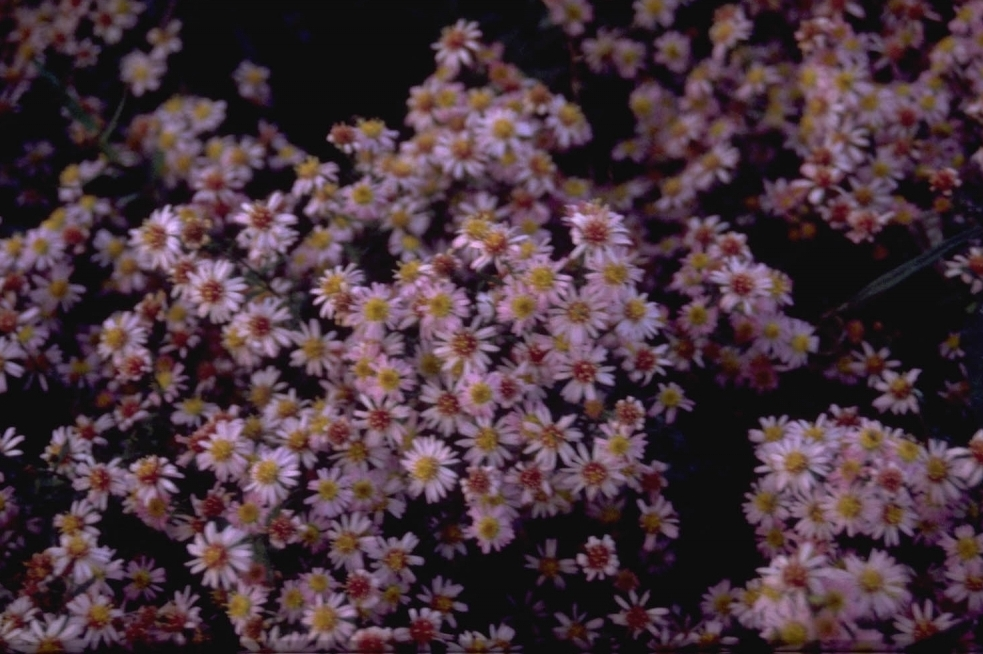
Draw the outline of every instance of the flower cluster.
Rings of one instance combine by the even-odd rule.
[[[659,217],[682,219],[695,212],[704,198],[728,185],[768,213],[792,222],[798,235],[812,235],[819,220],[856,242],[873,241],[887,225],[910,226],[937,240],[937,227],[913,220],[926,209],[951,217],[953,192],[961,186],[967,160],[980,161],[978,130],[980,111],[978,70],[983,60],[977,2],[964,2],[948,23],[948,32],[939,29],[945,19],[926,2],[894,3],[870,10],[860,3],[818,2],[805,9],[785,3],[736,3],[717,7],[705,35],[673,28],[688,10],[681,2],[635,0],[630,25],[587,27],[594,15],[586,2],[547,1],[552,19],[574,37],[588,74],[604,77],[613,75],[634,82],[627,102],[635,119],[635,135],[614,145],[610,154],[615,161],[630,161],[660,171],[655,184],[635,184],[634,200],[650,203]],[[743,189],[734,184],[739,164],[760,174],[741,176]],[[769,153],[748,160],[756,148]]]
[[[833,649],[862,641],[872,648],[907,645],[976,617],[982,606],[983,540],[974,500],[983,476],[983,432],[978,432],[965,447],[952,447],[936,439],[923,444],[904,432],[861,416],[857,410],[834,407],[813,421],[766,417],[749,435],[761,465],[755,470],[759,475],[743,505],[748,522],[755,525],[759,548],[770,560],[744,588],[732,589],[727,585],[715,589],[731,600],[721,605],[725,619],[734,620],[774,641],[797,645],[814,642]]]
[[[882,414],[927,418],[925,391],[937,376],[882,330],[852,320],[832,334],[793,303],[793,276],[753,241],[777,215],[805,242],[829,227],[859,245],[904,233],[926,251],[957,229],[979,157],[980,1],[969,0],[945,15],[919,0],[887,3],[875,16],[855,2],[724,4],[703,17],[677,0],[635,0],[628,25],[601,25],[589,0],[544,0],[542,10],[572,54],[568,94],[526,74],[470,20],[447,26],[433,45],[435,72],[410,90],[401,130],[369,117],[325,126],[329,144],[295,144],[270,120],[270,70],[247,59],[231,72],[239,100],[170,92],[169,65],[182,50],[181,21],[151,4],[115,0],[43,0],[0,15],[7,36],[0,57],[0,119],[32,114],[57,94],[63,110],[49,140],[29,141],[0,184],[17,186],[18,220],[0,239],[0,395],[46,392],[72,399],[42,436],[32,425],[4,428],[0,450],[0,649],[39,651],[232,643],[263,651],[438,649],[481,652],[564,643],[573,648],[721,646],[752,638],[793,646],[906,645],[977,621],[983,608],[983,535],[977,510],[983,471],[983,430],[959,447],[926,428],[921,438],[836,406],[812,421],[770,416],[750,432],[758,474],[743,509],[766,564],[739,588],[736,575],[708,589],[699,607],[682,606],[660,584],[691,516],[669,482],[694,468],[665,456],[714,405],[703,397],[723,392],[764,406],[785,380],[823,375],[842,382]],[[629,138],[591,121],[589,83],[625,82]],[[966,399],[968,358],[955,328],[932,355],[960,373],[942,396]],[[946,263],[943,275],[983,290],[981,249],[975,245]],[[109,66],[125,102],[111,108],[90,74]],[[256,111],[256,128],[243,134],[229,115]],[[499,583],[515,606],[482,603]],[[606,175],[597,174],[590,149],[604,151]]]

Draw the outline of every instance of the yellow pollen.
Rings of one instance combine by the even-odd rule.
[[[884,582],[883,577],[879,571],[873,568],[868,567],[861,572],[858,578],[858,584],[863,591],[869,593],[873,593],[881,590],[884,586]]]
[[[322,632],[327,633],[333,632],[336,628],[339,620],[336,612],[331,606],[320,606],[314,609],[311,619],[311,630],[318,633]]]
[[[265,460],[256,464],[253,471],[253,476],[256,481],[264,485],[271,485],[276,481],[279,473],[279,467],[275,461],[269,460]]]
[[[647,313],[644,300],[637,298],[632,298],[624,305],[624,315],[629,321],[637,322],[643,319]]]
[[[210,452],[213,458],[217,461],[226,461],[232,456],[234,449],[233,443],[224,439],[220,439],[213,442],[210,448]]]
[[[356,204],[364,206],[370,204],[374,198],[374,192],[370,186],[363,184],[357,186],[352,189],[351,197]]]
[[[217,544],[212,544],[207,546],[202,554],[202,560],[207,568],[211,568],[224,567],[228,561],[228,554],[224,546]]]
[[[844,517],[850,519],[857,517],[860,513],[863,507],[862,502],[855,495],[845,495],[837,501],[836,508],[837,512]]]
[[[252,604],[248,596],[237,593],[235,593],[228,603],[227,614],[234,619],[241,619],[247,617]]]
[[[324,574],[315,574],[310,577],[308,581],[308,587],[316,593],[321,593],[327,591],[330,586],[329,580]]]
[[[498,519],[493,516],[485,516],[479,521],[476,529],[479,536],[485,540],[492,540],[500,533],[501,527]]]
[[[786,471],[792,474],[802,474],[808,467],[808,458],[801,451],[795,450],[786,455],[784,466]]]
[[[425,483],[431,481],[436,478],[440,467],[439,462],[436,458],[429,456],[423,456],[414,463],[412,473],[415,478]]]
[[[470,398],[475,405],[482,405],[486,404],[492,400],[493,394],[491,387],[487,384],[483,382],[477,382],[470,390]]]
[[[363,314],[366,319],[371,322],[384,322],[389,316],[390,309],[389,304],[384,298],[370,298],[364,305]]]
[[[555,276],[552,270],[546,267],[535,267],[530,270],[527,276],[528,283],[537,291],[544,292],[553,288],[555,281]]]
[[[939,483],[945,480],[948,475],[948,465],[945,460],[939,457],[933,456],[928,459],[926,463],[926,475],[929,480],[934,483]]]
[[[358,538],[353,532],[344,532],[338,536],[334,543],[334,548],[339,552],[346,554],[352,553],[357,549],[358,543]]]
[[[980,549],[975,536],[965,536],[958,539],[956,543],[955,549],[958,556],[962,561],[969,561],[978,557],[980,553]]]
[[[429,299],[428,303],[428,307],[431,315],[437,318],[442,318],[446,317],[450,314],[452,307],[451,297],[444,293],[440,293]]]

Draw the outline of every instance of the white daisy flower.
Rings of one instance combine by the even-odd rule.
[[[203,532],[195,535],[194,542],[188,545],[188,552],[196,558],[186,563],[193,574],[204,571],[203,582],[207,587],[228,589],[235,585],[238,575],[245,572],[251,564],[251,553],[249,544],[245,541],[246,533],[230,525],[219,532],[214,522],[208,522]]]
[[[401,460],[403,468],[410,474],[409,493],[414,496],[424,495],[429,503],[436,502],[445,497],[448,491],[454,486],[458,476],[450,467],[460,461],[450,448],[434,437],[427,436],[414,439],[411,449]]]

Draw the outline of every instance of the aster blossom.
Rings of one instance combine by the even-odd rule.
[[[604,366],[605,356],[605,349],[597,346],[588,351],[584,348],[577,348],[568,353],[558,365],[555,370],[555,380],[560,381],[568,380],[561,391],[561,395],[567,402],[576,403],[583,399],[592,400],[597,397],[597,389],[595,385],[609,386],[614,385],[613,366]]]
[[[457,473],[450,467],[459,461],[450,448],[433,437],[426,436],[415,438],[410,449],[400,462],[410,477],[408,491],[414,495],[424,495],[429,503],[435,502],[443,498],[452,487],[457,478]]]
[[[481,32],[477,23],[460,19],[453,25],[443,29],[439,41],[431,47],[436,51],[435,58],[437,64],[455,73],[463,66],[470,66],[473,62],[480,44]]]
[[[614,542],[610,535],[605,534],[601,539],[594,536],[589,537],[584,547],[584,551],[577,555],[576,561],[582,568],[588,581],[595,579],[603,579],[616,573],[619,563]]]
[[[279,192],[275,192],[264,202],[243,203],[240,211],[232,215],[232,221],[244,227],[237,236],[237,243],[248,252],[248,260],[261,263],[281,249],[288,248],[297,239],[297,232],[291,227],[297,223],[297,218],[289,210],[289,197]]]
[[[204,572],[203,583],[214,588],[230,589],[235,583],[236,577],[249,567],[251,560],[250,546],[246,540],[246,534],[238,529],[230,526],[219,530],[214,522],[208,522],[205,526],[203,533],[196,534],[193,543],[188,545],[188,552],[195,558],[186,564],[193,573]]]
[[[255,492],[265,504],[272,505],[283,501],[293,487],[297,485],[300,473],[298,456],[285,446],[260,452],[254,463],[250,466],[248,480],[242,489],[247,492]]]
[[[188,299],[196,309],[198,317],[207,317],[211,322],[220,324],[228,321],[243,303],[248,286],[243,278],[234,276],[234,265],[229,261],[220,259],[200,261],[194,271],[188,275]]]

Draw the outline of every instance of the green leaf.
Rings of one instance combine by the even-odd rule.
[[[44,66],[40,59],[34,59],[33,63],[40,77],[53,87],[61,95],[64,106],[72,117],[81,123],[85,128],[94,133],[98,132],[98,124],[94,116],[84,108],[76,94]],[[119,163],[120,159],[115,149],[104,139],[108,139],[109,129],[107,128],[106,132],[100,135],[97,142],[101,150],[112,163]],[[118,120],[118,112],[122,110],[122,102],[113,121]],[[110,128],[115,126],[110,124]]]
[[[109,140],[118,123],[125,105],[128,94],[124,93],[120,100],[112,117],[99,138],[100,147],[105,147],[109,145]]]
[[[34,60],[34,64],[41,78],[47,82],[61,94],[65,106],[74,119],[78,120],[87,128],[94,131],[98,128],[93,118],[82,106],[77,98],[57,77],[44,67],[40,60]]]
[[[882,275],[860,290],[854,297],[827,313],[827,315],[844,312],[858,307],[894,287],[912,275],[934,263],[959,248],[972,239],[983,236],[983,226],[977,225],[948,239],[908,261]]]

